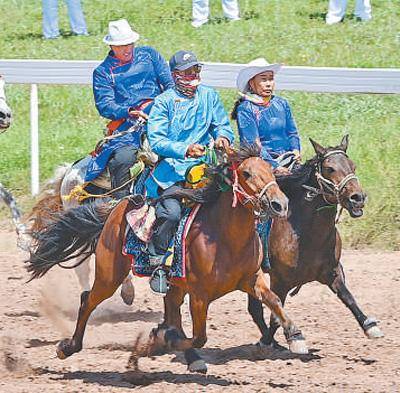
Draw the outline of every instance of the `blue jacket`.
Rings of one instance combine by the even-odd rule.
[[[93,90],[96,107],[102,117],[112,120],[127,119],[118,127],[116,132],[127,130],[135,124],[136,120],[129,117],[129,108],[137,107],[146,100],[153,99],[165,90],[174,86],[174,83],[168,65],[161,55],[153,48],[145,46],[134,48],[133,58],[131,62],[124,64],[114,57],[112,51],[100,65],[93,71]],[[86,175],[85,181],[90,181],[97,177],[104,170],[111,155],[117,149],[126,145],[132,145],[138,148],[143,130],[115,139],[105,145],[99,153],[89,163]],[[149,105],[145,111],[151,110]]]
[[[296,124],[292,115],[289,104],[286,99],[277,96],[273,96],[268,107],[256,104],[246,99],[238,106],[237,119],[240,141],[245,141],[251,143],[259,141],[262,147],[261,152],[263,159],[271,163],[273,167],[278,166],[277,162],[273,159],[286,152],[294,150],[300,150],[300,141]]]
[[[191,166],[202,161],[201,159],[189,158],[185,157],[188,146],[194,142],[205,146],[219,137],[224,137],[233,143],[234,135],[228,117],[217,92],[209,86],[199,85],[194,98],[189,99],[181,95],[174,89],[170,89],[157,97],[151,110],[148,125],[148,140],[153,151],[160,156],[160,161],[146,183],[147,196],[152,197],[158,196],[158,188],[165,189],[180,181],[185,179],[186,170]]]

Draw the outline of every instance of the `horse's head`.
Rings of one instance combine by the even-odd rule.
[[[272,171],[272,166],[259,157],[259,149],[258,154],[254,154],[246,158],[242,157],[242,160],[237,160],[233,167],[234,171],[234,193],[243,201],[242,203],[248,205],[248,201],[252,205],[256,215],[265,216],[269,215],[277,217],[286,217],[288,210],[288,200],[284,193],[279,189]],[[243,148],[239,151],[239,155],[247,148]]]
[[[346,153],[348,145],[348,135],[344,135],[340,145],[334,148],[325,148],[311,139],[310,140],[317,155],[316,160],[316,176],[322,195],[328,203],[334,204],[338,203],[343,207],[348,210],[352,217],[361,217],[363,214],[363,209],[367,195],[363,192],[359,181],[355,174],[355,165],[352,160],[348,157]]]
[[[0,132],[4,131],[11,125],[12,115],[11,109],[9,107],[6,102],[6,99],[4,91],[4,81],[0,76]]]

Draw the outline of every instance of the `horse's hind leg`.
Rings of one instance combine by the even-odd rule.
[[[266,280],[261,270],[254,276],[246,283],[245,283],[242,289],[252,296],[259,300],[270,308],[272,312],[278,319],[284,330],[285,336],[289,344],[289,347],[292,352],[302,354],[308,353],[304,338],[301,332],[288,317],[283,309],[282,304],[277,295],[268,288]]]
[[[105,300],[113,295],[116,290],[120,285],[128,273],[130,266],[129,260],[125,259],[121,256],[120,258],[109,258],[106,253],[102,258],[97,257],[96,264],[96,277],[91,291],[86,291],[81,294],[81,304],[79,310],[78,319],[76,325],[75,331],[71,339],[65,339],[59,342],[57,349],[57,355],[60,359],[64,359],[81,350],[84,335],[87,322],[91,314],[98,305]],[[101,268],[97,267],[102,264]]]
[[[338,297],[351,311],[367,337],[372,339],[377,338],[383,337],[384,335],[377,325],[377,321],[373,318],[368,318],[361,310],[357,304],[353,296],[346,286],[344,277],[343,268],[340,262],[336,269],[332,274],[331,280],[328,281],[328,285],[330,288]]]

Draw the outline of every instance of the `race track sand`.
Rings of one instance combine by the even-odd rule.
[[[285,351],[268,349],[260,351],[254,344],[259,340],[259,334],[246,310],[246,296],[238,291],[214,302],[210,309],[208,323],[208,341],[201,353],[208,363],[209,370],[207,376],[188,373],[181,353],[139,359],[140,373],[137,378],[126,369],[131,347],[140,333],[144,337],[162,320],[162,298],[152,294],[145,279],[135,278],[136,298],[132,307],[124,305],[117,294],[98,308],[89,323],[82,351],[63,361],[56,358],[55,349],[57,341],[72,334],[78,305],[79,289],[73,272],[56,267],[43,279],[26,284],[27,276],[23,266],[24,253],[17,250],[15,234],[4,229],[0,233],[0,392],[46,392],[127,392],[137,388],[144,392],[271,392],[400,392],[400,340],[399,327],[400,305],[400,252],[345,251],[343,259],[348,284],[364,312],[379,319],[385,338],[368,341],[351,314],[327,288],[315,283],[304,286],[298,295],[288,300],[286,307],[289,314],[305,334],[311,355],[297,356]],[[183,306],[186,333],[191,333],[187,301]],[[279,342],[286,346],[281,329],[277,335]]]

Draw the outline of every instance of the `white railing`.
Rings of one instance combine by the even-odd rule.
[[[276,78],[277,90],[313,92],[332,93],[366,93],[389,94],[400,94],[400,69],[365,69],[343,68],[284,66]],[[0,60],[0,75],[4,76],[7,83],[31,84],[31,191],[33,196],[39,192],[39,154],[38,103],[37,84],[92,84],[92,71],[98,65],[100,61],[63,61],[41,60]],[[205,62],[202,74],[202,78],[205,84],[218,88],[236,88],[236,77],[243,64],[217,63]]]

